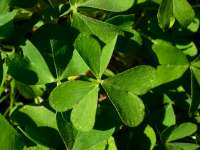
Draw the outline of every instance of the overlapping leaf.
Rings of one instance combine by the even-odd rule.
[[[160,64],[157,68],[157,80],[155,84],[155,86],[157,86],[165,83],[170,82],[177,79],[181,77],[187,69],[188,69],[189,65],[187,58],[183,53],[182,51],[178,49],[168,42],[161,40],[156,40],[153,45],[152,48],[156,55],[159,63]]]
[[[161,28],[165,30],[166,28],[170,28],[174,24],[175,18],[177,19],[180,24],[184,27],[187,27],[193,20],[195,16],[195,13],[191,6],[187,0],[162,0],[158,13],[158,21]]]
[[[111,78],[109,78],[103,82],[103,86],[109,97],[111,101],[115,107],[120,117],[125,124],[129,126],[136,126],[142,122],[144,117],[145,111],[144,105],[142,101],[137,95],[140,95],[145,93],[149,90],[154,86],[155,74],[155,69],[151,67],[147,66],[141,66],[134,68],[121,73]],[[141,75],[143,74],[144,76]]]
[[[71,116],[71,120],[74,126],[78,129],[82,131],[87,131],[93,128],[95,121],[98,93],[98,84],[90,82],[82,81],[70,81],[65,83],[64,83],[59,86],[53,90],[49,98],[50,105],[57,111],[63,112],[73,108]]]
[[[115,26],[111,24],[94,19],[86,16],[79,13],[74,13],[73,15],[72,22],[72,26],[78,29],[80,32],[85,33],[91,34],[96,36],[102,41],[105,43],[108,43],[113,40],[114,37],[119,34],[122,34],[122,32]]]
[[[117,35],[107,44],[101,49],[101,47],[99,43],[96,39],[89,35],[85,34],[80,34],[76,40],[75,43],[75,47],[78,52],[85,62],[86,63],[97,78],[101,78],[101,77],[108,65],[110,60],[116,43],[117,37]]]
[[[22,137],[8,122],[1,114],[0,117],[0,130],[1,134],[0,139],[0,145],[1,149],[8,150],[23,150],[23,149],[25,145]]]
[[[12,114],[11,119],[18,124],[23,134],[33,142],[36,144],[42,145],[45,147],[49,147],[57,149],[63,148],[61,147],[64,146],[57,130],[56,118],[56,114],[43,106],[36,106],[26,105],[21,108],[17,110],[15,110]]]
[[[76,130],[70,122],[69,119],[69,114],[67,113],[58,113],[57,116],[57,122],[60,133],[62,136],[65,143],[67,149],[72,150],[80,150],[84,149],[87,150],[92,149],[96,149],[99,147],[99,143],[104,149],[106,144],[107,145],[107,142],[105,142],[105,144],[101,145],[102,142],[106,141],[110,138],[114,131],[113,129],[108,130],[104,131],[95,130],[91,130],[87,132],[81,132]]]

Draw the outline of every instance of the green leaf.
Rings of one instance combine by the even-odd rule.
[[[153,150],[156,145],[156,135],[153,129],[150,125],[147,125],[145,128],[144,133],[148,138],[149,139],[151,144],[150,145],[150,150]]]
[[[114,106],[120,117],[123,123],[131,127],[134,127],[138,125],[143,121],[145,113],[145,107],[141,99],[137,96],[129,91],[121,90],[117,87],[116,89],[115,85],[110,85],[105,82],[103,82],[103,86],[109,98]]]
[[[11,117],[12,121],[13,121],[19,125],[19,128],[24,135],[32,141],[37,144],[42,145],[46,147],[49,147],[57,149],[62,148],[60,147],[64,146],[57,130],[56,118],[56,114],[43,106],[38,106],[24,105],[24,106],[18,109],[17,109],[13,112]]]
[[[0,15],[0,27],[1,27],[6,24],[13,20],[16,14],[16,11],[11,11],[13,12],[8,12]]]
[[[1,132],[0,141],[0,146],[2,150],[23,150],[24,146],[23,138],[17,133],[17,132],[8,122],[1,114],[0,117],[0,134]]]
[[[69,72],[70,70],[70,62],[76,61],[77,65],[81,65],[83,64],[77,56],[74,51],[74,47],[73,44],[75,39],[77,35],[75,31],[71,27],[67,26],[66,28],[65,24],[57,24],[49,23],[51,24],[46,24],[42,26],[32,34],[31,40],[41,54],[45,60],[50,70],[53,75],[58,81],[63,79],[64,78],[68,77],[66,73],[68,69]],[[80,69],[82,72],[82,68],[85,69],[85,63]],[[73,58],[74,56],[75,54],[75,58]]]
[[[194,42],[191,42],[185,45],[176,45],[177,48],[182,50],[184,54],[193,57],[191,56],[196,56],[198,54],[198,50]]]
[[[194,75],[199,85],[200,85],[200,57],[198,57],[193,61],[192,61],[191,65],[190,69],[191,67],[192,72]]]
[[[109,140],[109,136],[110,138],[114,130],[113,129],[109,129],[109,130],[102,131],[98,130],[92,130],[88,132],[79,132],[75,141],[73,148],[73,150],[84,150],[82,149],[86,150],[96,146],[97,145],[103,141],[107,140],[108,138]]]
[[[176,124],[176,118],[172,104],[172,100],[166,95],[164,95],[164,106],[165,104],[164,108],[165,106],[165,112],[163,122],[162,121],[163,125],[164,125],[168,127],[169,127]]]
[[[65,143],[65,147],[70,150],[72,149],[78,133],[79,132],[75,129],[70,121],[70,113],[68,112],[60,113],[58,112],[56,116],[57,124],[59,131],[60,134],[62,138],[64,143]]]
[[[103,131],[97,130],[93,130],[93,129],[87,132],[85,132],[77,131],[73,126],[71,122],[70,124],[69,117],[70,113],[66,112],[64,113],[58,113],[57,116],[57,122],[60,134],[62,135],[63,139],[65,142],[66,148],[70,150],[87,150],[98,147],[103,142],[109,139],[112,135],[114,131],[114,129],[111,129]]]
[[[78,52],[85,62],[89,67],[97,78],[101,78],[101,77],[108,65],[112,55],[117,39],[117,36],[116,36],[108,43],[103,47],[102,52],[100,45],[97,40],[92,37],[92,36],[84,34],[80,34],[76,40],[75,43],[75,47]]]
[[[161,136],[163,140],[168,141],[166,142],[170,142],[173,141],[178,140],[191,135],[197,131],[197,127],[196,124],[195,124],[188,122],[187,123],[183,123],[175,127],[172,127],[168,128],[165,130],[164,131]]]
[[[80,34],[76,40],[75,43],[75,47],[78,52],[85,62],[89,67],[97,78],[99,78],[100,68],[100,63],[101,49],[100,45],[97,40],[88,35],[82,34]]]
[[[0,3],[0,14],[3,14],[9,11],[9,4],[10,0],[1,0]],[[0,22],[1,22],[1,21],[0,20]]]
[[[97,107],[98,93],[99,89],[97,85],[96,88],[92,89],[86,96],[84,96],[79,103],[75,105],[72,111],[71,116],[71,121],[74,127],[79,130],[82,131],[88,131],[93,128],[95,121],[96,111]]]
[[[200,146],[196,144],[190,143],[182,143],[175,142],[171,143],[168,143],[164,146],[166,146],[166,150],[198,150]]]
[[[75,76],[83,74],[89,70],[88,66],[86,65],[84,61],[75,49],[73,52],[73,53],[72,57],[67,66],[67,67],[63,72],[61,76],[62,80],[63,79],[70,76]]]
[[[154,68],[150,66],[141,65],[127,70],[121,73],[120,73],[113,77],[106,79],[103,83],[106,87],[115,88],[113,89],[130,92],[136,95],[142,95],[149,91],[153,86],[154,88],[154,81],[156,78],[155,73],[156,73]]]
[[[161,4],[159,8],[158,13],[157,15],[159,24],[162,29],[164,30],[168,28],[171,28],[173,25],[175,21],[175,19],[173,15],[173,0],[162,0]]]
[[[23,83],[15,81],[17,82],[15,82],[16,86],[16,87],[20,94],[26,98],[27,99],[31,99],[35,98],[39,96],[43,96],[42,95],[46,89],[46,86],[44,85],[27,85]]]
[[[195,16],[195,13],[193,9],[192,8],[192,7],[187,0],[173,0],[173,13],[175,17],[182,26],[185,27],[189,25],[193,20]]]
[[[13,20],[16,15],[16,11],[14,10],[11,12],[0,13],[0,40],[4,39],[10,36],[13,31],[14,31],[14,27]]]
[[[81,32],[95,35],[96,36],[102,41],[105,43],[108,43],[114,39],[118,34],[122,34],[122,32],[115,26],[111,24],[94,19],[86,16],[79,13],[74,13],[72,19],[72,26],[76,28]]]
[[[100,9],[114,12],[119,12],[127,10],[132,6],[135,1],[136,0],[127,0],[121,1],[105,0],[70,0],[71,4],[76,5],[78,7],[88,7]]]
[[[40,53],[37,49],[31,42],[27,41],[25,46],[22,46],[23,56],[23,57],[19,55],[16,54],[10,58],[10,60],[8,63],[9,69],[9,73],[17,80],[26,84],[42,84],[49,83],[55,81],[55,80],[50,71],[44,59]]]
[[[115,36],[109,43],[104,46],[101,53],[100,64],[100,76],[103,74],[107,67],[109,63],[113,53],[115,46],[115,45],[117,41],[117,36]]]
[[[49,148],[41,146],[33,146],[29,147],[26,147],[22,150],[49,150]]]
[[[153,45],[152,48],[156,55],[160,64],[164,65],[168,64],[173,65],[184,65],[188,64],[188,62],[187,58],[183,53],[182,51],[178,49],[170,43],[166,41],[160,40],[155,40]]]
[[[76,81],[69,81],[62,84],[55,88],[51,93],[49,97],[49,102],[52,107],[56,110],[60,112],[66,111],[72,108],[83,99],[92,91],[95,89],[97,84],[90,82],[82,81],[78,81],[78,80]]]
[[[156,79],[154,85],[154,87],[156,87],[169,82],[176,80],[183,76],[184,72],[185,73],[189,66],[187,65],[160,65],[157,67],[156,74]]]

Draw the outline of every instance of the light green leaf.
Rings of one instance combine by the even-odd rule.
[[[74,127],[79,130],[82,131],[88,131],[92,129],[94,125],[95,121],[97,105],[98,95],[98,91],[99,89],[97,84],[96,88],[92,89],[86,96],[84,96],[79,103],[75,105],[72,111],[71,116],[71,121]]]
[[[164,131],[161,136],[163,140],[168,141],[166,142],[171,142],[177,140],[178,140],[191,135],[197,131],[197,127],[196,124],[195,124],[188,122],[187,123],[183,123],[175,127],[172,127],[168,128],[165,130]]]
[[[195,13],[193,9],[192,8],[192,7],[187,0],[173,0],[173,13],[175,17],[178,21],[183,27],[187,27],[193,20],[195,16]]]
[[[166,150],[198,150],[200,146],[196,144],[190,143],[182,143],[175,142],[171,143],[167,143],[166,146],[165,144]]]
[[[182,51],[178,49],[170,43],[166,41],[162,40],[155,40],[153,45],[152,48],[156,55],[160,64],[164,65],[168,64],[175,65],[184,65],[188,64],[188,62],[187,58],[183,53]]]
[[[117,41],[117,36],[115,36],[109,43],[104,46],[101,53],[100,64],[100,76],[103,74],[107,67],[109,63],[113,53],[115,46],[115,45]]]
[[[10,0],[1,0],[0,3],[0,14],[3,14],[9,11],[9,6]],[[1,21],[0,20],[0,22],[1,22]]]
[[[173,0],[162,0],[162,1],[159,8],[158,13],[157,15],[159,24],[162,29],[164,30],[168,28],[171,28],[173,25],[175,21],[175,19],[173,15]]]
[[[100,63],[101,49],[100,45],[97,40],[88,35],[82,34],[80,34],[76,40],[75,43],[75,47],[78,52],[85,62],[89,67],[97,78],[99,78],[100,68]]]
[[[11,57],[9,63],[8,62],[9,69],[9,73],[17,80],[24,83],[29,84],[43,84],[52,82],[55,80],[50,71],[44,59],[37,49],[31,42],[27,41],[25,46],[22,46],[23,56],[24,57],[17,55],[17,54]]]
[[[177,48],[182,50],[185,55],[194,56],[196,56],[198,54],[198,50],[194,42],[191,41],[191,42],[185,45],[176,45]]]
[[[49,150],[49,148],[41,146],[42,145],[39,145],[37,146],[26,147],[22,150]]]
[[[63,79],[70,76],[75,76],[80,75],[86,73],[89,69],[87,65],[86,65],[84,61],[75,49],[73,52],[73,53],[72,57],[68,64],[66,69],[63,72],[61,76],[62,80]]]
[[[156,70],[156,79],[154,85],[154,87],[156,87],[163,84],[176,80],[183,76],[184,72],[185,73],[189,66],[187,65],[159,65]]]
[[[80,132],[78,133],[72,150],[89,150],[91,148],[98,146],[99,143],[101,143],[106,140],[110,138],[114,130],[113,129],[109,129],[109,130],[102,131],[98,130],[91,130],[87,132]]]
[[[88,7],[100,9],[114,12],[119,12],[127,10],[134,4],[135,0],[126,0],[122,1],[114,0],[70,0],[71,4],[76,5],[78,7]]]
[[[194,18],[194,19],[187,27],[188,30],[194,33],[196,33],[197,32],[199,28],[200,22],[198,18]]]
[[[192,72],[194,75],[199,85],[200,85],[200,57],[198,57],[193,61],[192,61],[191,65],[190,69],[191,67]]]
[[[54,89],[51,93],[49,97],[49,102],[52,107],[56,110],[60,112],[66,111],[72,108],[78,103],[93,90],[97,88],[96,87],[97,84],[90,82],[84,81],[80,81],[76,80],[78,81],[70,81],[63,83]]]
[[[176,124],[176,118],[172,104],[172,102],[170,98],[166,95],[164,95],[164,103],[165,107],[164,105],[165,112],[163,122],[162,121],[163,125],[164,125],[168,127],[169,127]]]
[[[43,106],[38,106],[24,105],[24,106],[18,109],[17,109],[13,112],[11,117],[12,121],[13,121],[19,125],[19,128],[24,135],[32,141],[37,144],[47,147],[49,147],[57,149],[62,147],[63,145],[62,141],[58,133],[57,129],[56,118],[56,114]]]
[[[148,138],[149,139],[151,144],[150,145],[150,150],[153,150],[154,146],[155,148],[156,142],[156,135],[153,129],[150,125],[147,125],[145,128],[144,133]]]
[[[94,19],[86,16],[79,13],[74,13],[72,19],[72,26],[78,29],[80,32],[85,33],[92,34],[98,37],[99,39],[105,43],[108,43],[114,39],[118,34],[122,34],[122,32],[115,26],[111,24]]]
[[[3,150],[23,150],[24,146],[23,138],[22,138],[17,132],[8,122],[1,114],[0,117],[0,134],[1,132],[0,141],[0,148]]]
[[[13,12],[9,12],[2,14],[0,14],[0,27],[8,23],[13,20],[16,14],[16,11],[11,11]]]
[[[130,92],[136,95],[142,95],[149,91],[153,86],[154,88],[154,81],[156,78],[155,73],[156,73],[154,68],[150,66],[141,65],[134,68],[129,69],[121,73],[120,73],[113,77],[106,79],[103,83],[107,88],[108,86],[117,90],[125,91]]]

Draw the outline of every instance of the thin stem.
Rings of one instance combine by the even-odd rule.
[[[53,41],[51,39],[50,41],[51,49],[52,53],[53,61],[56,73],[57,80],[59,77],[57,67],[55,59],[54,49],[53,45]],[[58,80],[57,83],[59,82]]]

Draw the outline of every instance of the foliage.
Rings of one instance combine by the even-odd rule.
[[[141,150],[196,150],[200,148],[200,132],[198,128],[200,124],[200,69],[199,42],[200,0],[194,0],[100,0],[0,0],[0,133],[0,149],[5,150],[108,150],[130,150],[134,149]]]

